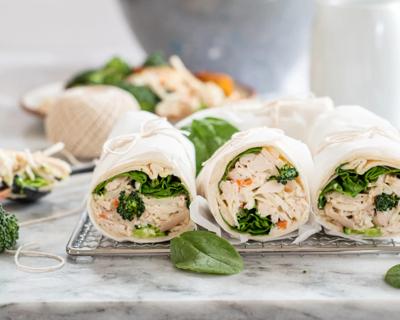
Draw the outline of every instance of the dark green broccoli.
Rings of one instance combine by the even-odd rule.
[[[119,200],[118,204],[117,211],[124,220],[132,221],[136,217],[140,217],[145,210],[145,206],[143,201],[138,193],[133,191],[129,195],[124,191],[122,191],[119,196]]]
[[[14,248],[16,244],[17,240],[19,236],[19,227],[17,219],[14,214],[8,214],[0,204],[0,253],[4,252],[6,249],[10,250]]]
[[[280,168],[277,167],[278,173],[279,171],[279,176],[271,176],[269,180],[276,180],[277,182],[285,185],[288,181],[293,180],[299,176],[298,171],[293,167],[288,164],[286,164]]]
[[[390,210],[396,207],[397,206],[400,199],[397,195],[393,193],[393,194],[382,193],[382,194],[376,196],[375,199],[375,207],[377,211],[385,211]]]

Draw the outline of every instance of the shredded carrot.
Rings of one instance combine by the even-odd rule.
[[[248,186],[252,184],[253,182],[251,178],[246,178],[248,179],[237,179],[236,182],[239,187]]]
[[[107,217],[106,213],[103,212],[99,214],[99,217],[103,219],[107,219]]]
[[[287,221],[283,221],[279,220],[277,223],[278,228],[281,229],[286,229],[287,227],[287,223],[288,223]]]
[[[114,199],[113,202],[114,207],[117,208],[118,208],[119,202],[119,200],[118,199]]]
[[[204,82],[212,82],[219,86],[224,92],[225,96],[230,96],[233,92],[235,89],[235,84],[232,78],[229,76],[223,73],[219,73],[204,71],[200,72],[198,72],[195,74],[197,78]]]

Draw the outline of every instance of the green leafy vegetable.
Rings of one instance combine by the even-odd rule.
[[[206,118],[195,120],[188,126],[183,127],[182,130],[189,132],[189,136],[188,137],[195,147],[196,157],[196,175],[200,172],[203,163],[211,157],[217,149],[230,139],[233,134],[239,131],[239,130],[228,122],[222,119],[211,117],[206,117]]]
[[[26,188],[33,189],[37,189],[48,186],[49,182],[42,177],[38,176],[35,176],[32,180],[30,177],[26,176],[15,176],[14,183],[17,186],[21,189],[21,191]]]
[[[271,180],[276,180],[277,182],[285,185],[288,181],[293,180],[299,176],[299,174],[297,170],[292,166],[288,164],[286,164],[281,167],[282,168],[277,168],[279,175],[277,176],[272,176],[268,179]]]
[[[241,257],[232,245],[227,241],[208,231],[189,231],[171,240],[171,260],[177,268],[201,273],[220,274],[226,275],[240,273],[243,269],[243,261]]]
[[[346,227],[344,227],[343,230],[344,233],[348,235],[364,235],[370,237],[374,237],[381,236],[382,234],[379,228],[376,228],[376,227],[363,230],[357,230]]]
[[[271,230],[274,225],[271,220],[269,216],[265,217],[261,217],[258,212],[256,208],[248,209],[242,208],[237,216],[238,223],[239,225],[232,228],[240,232],[247,233],[254,235],[262,235],[269,234]]]
[[[15,215],[7,213],[0,204],[0,254],[6,250],[10,250],[14,248],[18,239],[19,235],[19,227],[17,219]]]
[[[253,153],[257,154],[261,152],[262,148],[263,147],[253,147],[255,148],[251,148],[239,154],[231,160],[228,164],[226,168],[223,176],[221,180],[222,181],[226,181],[229,174],[229,173],[234,167],[237,161],[243,156],[249,154],[253,154]]]
[[[336,176],[333,180],[329,182],[321,192],[318,199],[318,205],[319,209],[323,209],[325,206],[327,201],[326,196],[327,193],[335,191],[348,196],[355,197],[359,194],[364,192],[368,189],[369,183],[375,182],[380,175],[387,174],[400,174],[400,169],[396,169],[391,167],[385,166],[380,166],[374,167],[370,169],[362,175],[356,173],[355,169],[342,169],[343,165],[342,165],[335,169]]]
[[[120,174],[119,174],[104,181],[97,185],[93,192],[94,194],[101,195],[105,194],[106,188],[105,190],[106,185],[115,179],[121,177],[126,177],[131,180],[131,184],[134,186],[136,181],[141,185],[137,191],[143,195],[151,197],[159,198],[172,197],[180,195],[186,195],[188,203],[189,206],[189,194],[187,190],[179,178],[173,175],[169,175],[165,177],[158,177],[152,180],[144,172],[138,171],[132,171]]]
[[[125,82],[121,82],[115,85],[119,86],[118,87],[127,91],[133,95],[138,102],[140,106],[141,110],[150,112],[155,113],[156,105],[162,100],[147,86],[138,86]]]
[[[130,171],[128,172],[122,173],[112,177],[98,184],[94,190],[93,191],[94,194],[101,195],[105,194],[105,188],[107,184],[116,179],[122,177],[126,177],[133,181],[135,181],[141,184],[143,184],[149,179],[147,175],[143,172],[139,171]]]
[[[168,234],[168,232],[161,232],[160,229],[152,225],[148,224],[144,226],[139,225],[135,226],[135,228],[133,231],[133,236],[140,238],[150,238],[167,236]]]
[[[381,194],[376,196],[375,201],[375,206],[377,211],[387,211],[397,207],[398,203],[400,199],[395,193],[391,194],[383,193]]]
[[[130,65],[119,57],[115,57],[110,60],[102,67],[98,69],[88,70],[78,74],[74,77],[66,84],[66,88],[69,88],[80,85],[97,85],[99,84],[114,85],[124,80],[128,75],[132,73],[132,69]]]
[[[399,264],[390,268],[387,272],[384,279],[387,284],[395,288],[400,289],[400,264]]]
[[[163,54],[159,52],[156,52],[149,55],[146,60],[143,64],[143,67],[155,67],[160,66],[167,65],[167,62]]]
[[[143,201],[138,193],[134,191],[127,195],[125,191],[122,191],[119,196],[117,209],[117,213],[125,220],[132,221],[136,217],[140,217],[145,210],[145,206]]]

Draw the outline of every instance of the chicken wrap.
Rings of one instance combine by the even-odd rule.
[[[225,104],[221,107],[208,109],[198,112],[184,119],[176,124],[177,128],[182,129],[195,146],[196,156],[196,169],[197,175],[200,171],[203,163],[211,157],[215,151],[231,138],[234,133],[253,128],[267,126],[273,128],[278,128],[284,130],[286,134],[297,139],[305,139],[309,128],[319,114],[333,109],[333,104],[330,98],[323,98],[291,99],[287,98],[278,100],[264,101],[260,99],[248,99]]]
[[[190,220],[189,206],[196,194],[195,181],[194,150],[192,145],[181,133],[165,120],[147,112],[142,111],[128,113],[119,121],[104,146],[103,154],[95,171],[91,186],[91,192],[88,202],[88,212],[93,223],[103,234],[117,241],[132,241],[142,243],[150,243],[166,241],[186,231],[194,229],[194,223]]]
[[[315,167],[312,183],[312,195],[313,209],[318,222],[322,224],[327,232],[336,235],[358,239],[378,237],[391,237],[400,235],[400,140],[396,129],[383,119],[361,107],[343,106],[319,118],[311,130],[310,143],[315,153],[314,158]]]
[[[296,140],[284,135],[281,130],[264,128],[246,130],[236,134],[213,155],[204,165],[197,182],[199,193],[208,200],[210,211],[221,228],[233,237],[245,241],[249,239],[263,241],[278,239],[293,233],[308,220],[310,209],[310,201],[307,177],[312,167],[312,160],[307,146]]]

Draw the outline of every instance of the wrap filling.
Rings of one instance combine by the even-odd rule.
[[[400,208],[399,204],[400,196],[400,169],[384,165],[376,165],[378,161],[359,160],[355,160],[344,164],[336,168],[335,173],[320,193],[318,199],[318,207],[320,216],[334,226],[337,231],[347,234],[360,234],[368,237],[379,236],[389,236],[400,232]]]
[[[219,193],[217,200],[222,219],[235,231],[252,235],[280,235],[294,230],[307,214],[309,206],[304,188],[299,177],[297,169],[276,149],[272,147],[255,147],[242,152],[229,162],[219,185]]]
[[[189,194],[186,188],[178,177],[172,174],[167,174],[166,170],[161,170],[162,177],[159,173],[153,174],[151,178],[146,172],[135,170],[116,175],[98,184],[93,191],[93,197],[94,213],[98,223],[104,230],[111,234],[122,237],[147,238],[164,237],[176,234],[190,223],[189,210],[190,199]]]

